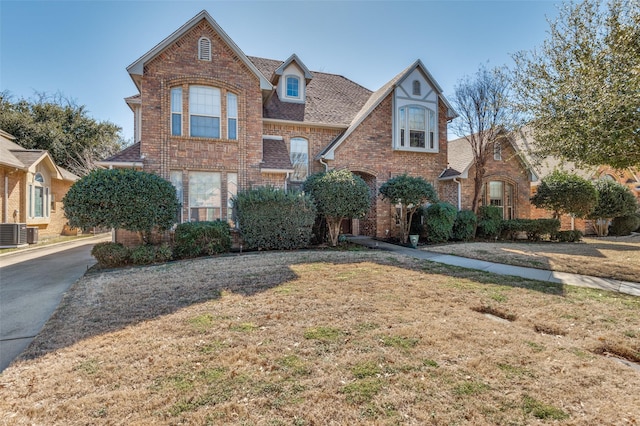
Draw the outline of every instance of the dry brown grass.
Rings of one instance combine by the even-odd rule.
[[[47,326],[22,358],[0,375],[0,424],[76,425],[93,424],[126,425],[231,424],[238,425],[469,424],[529,425],[546,423],[623,425],[640,423],[640,371],[609,356],[614,348],[640,353],[640,299],[624,295],[555,285],[442,266],[376,251],[269,253],[192,260],[164,265],[90,274],[74,285]],[[514,316],[512,322],[476,311],[478,306]]]
[[[546,242],[537,243],[517,242],[473,242],[434,246],[426,246],[425,250],[500,263],[562,272],[566,272],[636,282],[640,282],[640,234],[626,237],[585,238],[583,242],[577,243],[568,243]]]

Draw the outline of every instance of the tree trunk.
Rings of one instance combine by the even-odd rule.
[[[483,166],[476,164],[476,171],[474,181],[474,194],[472,204],[472,211],[477,215],[480,204],[480,200],[482,193],[483,180],[485,171]]]
[[[328,217],[326,218],[327,226],[329,231],[330,241],[332,246],[336,248],[339,239],[340,229],[343,218]]]

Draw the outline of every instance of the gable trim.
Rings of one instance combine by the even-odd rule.
[[[248,58],[236,44],[217,23],[205,9],[183,25],[145,54],[126,68],[138,88],[140,89],[139,82],[139,76],[142,76],[144,71],[144,65],[153,59],[169,46],[204,19],[231,49],[259,80],[261,90],[273,90],[273,86]]]

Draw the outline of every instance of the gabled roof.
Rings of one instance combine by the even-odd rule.
[[[568,162],[563,162],[553,157],[540,158],[535,154],[536,150],[535,143],[529,129],[525,127],[510,133],[508,137],[506,138],[514,149],[525,169],[529,171],[531,181],[536,182],[552,173],[555,170],[559,169],[574,173],[586,179],[590,178],[594,173],[589,170],[577,167],[574,163]],[[463,137],[448,142],[448,167],[439,177],[440,181],[458,177],[465,179],[469,177],[468,173],[473,164],[473,154],[471,146],[467,140]]]
[[[590,179],[594,175],[595,168],[586,168],[578,167],[574,162],[564,161],[555,157],[549,156],[542,158],[536,154],[537,149],[531,128],[525,126],[512,133],[512,137],[509,138],[514,148],[521,156],[523,160],[535,173],[537,180],[543,179],[554,171],[560,169],[577,175],[586,179]]]
[[[262,172],[293,173],[294,169],[290,159],[286,144],[283,138],[265,136],[263,139],[263,159],[260,167]]]
[[[33,149],[26,149],[22,147],[14,142],[15,138],[6,132],[0,130],[0,164],[6,166],[13,167],[26,172],[35,173],[37,164],[45,164],[50,171],[55,179],[73,181],[78,180],[77,176],[61,167],[56,165],[49,153],[45,150]]]
[[[152,60],[165,49],[194,27],[204,19],[216,32],[247,67],[259,78],[261,90],[272,90],[273,86],[248,58],[242,51],[209,14],[206,10],[203,10],[137,60],[126,68],[138,88],[140,88],[139,84],[140,78],[143,74],[145,64]]]
[[[401,72],[372,94],[357,114],[355,115],[346,131],[335,139],[316,156],[316,159],[325,158],[332,159],[335,150],[364,120],[386,97],[390,95],[397,86],[403,82],[414,69],[418,68],[424,75],[430,85],[436,89],[439,99],[444,102],[448,110],[447,119],[454,119],[457,115],[442,93],[442,90],[435,80],[428,71],[422,62],[418,59],[412,64]]]
[[[306,103],[298,103],[282,102],[275,91],[263,106],[263,118],[267,119],[306,122],[310,124],[330,126],[340,128],[347,128],[351,122],[353,118],[367,101],[372,92],[358,84],[342,76],[314,71],[312,80],[306,86]],[[277,68],[281,68],[284,62],[277,60],[254,57],[248,57],[262,73],[275,79]]]
[[[303,71],[305,79],[308,83],[313,77],[313,75],[295,53],[294,53],[277,68],[274,72],[275,75],[279,76],[283,75],[284,70],[294,61],[300,68]]]
[[[140,146],[140,142],[136,142],[138,143],[133,144],[112,156],[104,160],[97,162],[98,165],[107,167],[111,166],[130,167],[143,167],[143,158],[141,157]]]

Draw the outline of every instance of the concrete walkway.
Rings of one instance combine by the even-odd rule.
[[[531,268],[508,265],[450,255],[432,252],[422,248],[415,249],[375,240],[369,237],[357,236],[348,238],[349,242],[369,247],[393,252],[407,256],[439,263],[503,275],[507,275],[548,282],[613,291],[640,297],[640,283],[623,281],[576,274]]]

